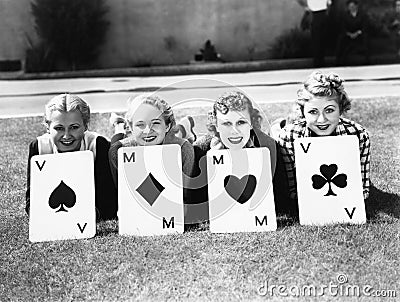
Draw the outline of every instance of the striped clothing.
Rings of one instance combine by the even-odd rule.
[[[295,138],[317,136],[308,128],[307,128],[305,119],[301,119],[300,121],[295,121],[291,124],[289,124],[280,132],[278,142],[280,146],[284,161],[288,179],[290,197],[293,199],[297,199],[296,180],[296,175],[294,147]],[[369,196],[370,176],[370,142],[368,133],[365,128],[351,120],[344,118],[340,118],[339,122],[335,130],[331,135],[333,136],[346,135],[357,135],[359,143],[361,171],[364,199],[365,199]]]
[[[58,153],[58,152],[57,148],[52,139],[50,134],[49,133],[45,133],[37,138],[38,144],[38,150],[39,154],[53,154]],[[82,139],[81,144],[79,151],[89,150],[92,151],[94,158],[95,161],[96,157],[96,144],[97,138],[99,135],[95,132],[85,131],[84,135]]]

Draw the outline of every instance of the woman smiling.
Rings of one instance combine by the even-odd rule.
[[[294,110],[296,113],[292,122],[286,125],[279,134],[279,142],[284,159],[288,180],[291,199],[297,199],[296,185],[294,143],[295,139],[302,137],[310,137],[348,135],[356,135],[359,141],[361,172],[363,184],[363,188],[364,200],[369,196],[370,176],[370,146],[369,135],[365,128],[357,123],[342,116],[351,108],[351,102],[344,89],[343,81],[337,74],[325,74],[317,70],[310,75],[299,90]]]

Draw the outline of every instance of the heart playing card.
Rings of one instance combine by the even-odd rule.
[[[159,145],[155,146],[148,146],[126,147],[118,149],[118,207],[119,233],[126,235],[148,236],[155,235],[165,235],[175,233],[183,233],[184,227],[184,218],[181,150],[179,145]]]
[[[207,152],[207,165],[209,206],[210,228],[211,232],[218,233],[249,232],[255,232],[276,230],[276,218],[272,182],[270,153],[267,148],[248,148],[239,150],[211,150]]]
[[[299,209],[300,224],[354,223],[366,223],[365,206],[363,196],[360,161],[359,145],[357,136],[334,136],[332,137],[316,137],[300,138],[295,141],[296,174]]]
[[[90,238],[94,236],[96,230],[94,172],[93,153],[90,151],[79,151],[73,152],[33,156],[30,162],[31,168],[30,193],[29,240],[33,242],[72,239]]]

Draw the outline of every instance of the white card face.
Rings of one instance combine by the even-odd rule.
[[[273,231],[277,228],[271,171],[270,153],[267,148],[248,148],[239,150],[211,150],[207,152],[207,167],[208,183],[209,205],[210,231],[214,233],[251,232]]]
[[[93,154],[90,150],[73,152],[33,156],[30,163],[31,167],[30,194],[29,241],[34,242],[73,239],[92,238],[96,232],[95,201],[94,172],[94,165]]]
[[[183,191],[182,182],[182,169],[181,150],[179,145],[158,145],[154,146],[125,147],[118,150],[118,207],[119,233],[125,235],[149,236],[156,235],[165,235],[175,233],[183,233],[184,227]]]
[[[360,162],[359,143],[356,136],[347,136],[323,137],[298,138],[295,142],[295,153],[297,186],[299,209],[299,215],[300,223],[308,225],[313,224],[321,225],[331,223],[365,223],[366,219],[365,206],[363,196]]]

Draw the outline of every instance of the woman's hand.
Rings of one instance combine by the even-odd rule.
[[[224,146],[221,140],[217,137],[213,137],[211,140],[210,145],[210,149],[219,150],[224,149]]]

